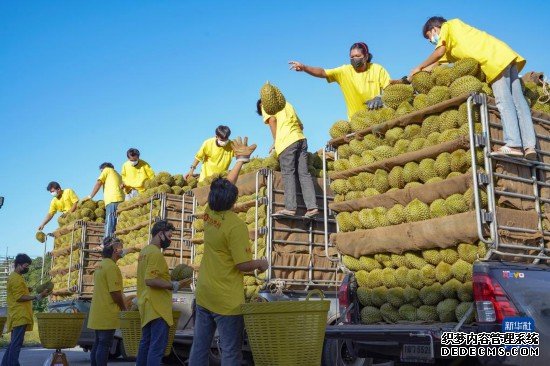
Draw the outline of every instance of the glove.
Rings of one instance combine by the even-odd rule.
[[[236,139],[232,141],[232,148],[237,159],[237,161],[248,162],[250,159],[250,157],[258,145],[254,144],[248,147],[248,139],[246,136],[242,140],[241,137],[237,137]]]
[[[172,283],[172,290],[173,292],[177,292],[180,286],[180,285],[178,281],[174,281],[170,282]]]
[[[380,95],[366,102],[367,107],[369,110],[378,109],[383,107],[383,103]]]

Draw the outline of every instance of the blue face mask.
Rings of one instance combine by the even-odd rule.
[[[432,45],[436,46],[438,44],[439,38],[439,34],[435,34],[434,36],[429,39],[431,40],[429,40]]]

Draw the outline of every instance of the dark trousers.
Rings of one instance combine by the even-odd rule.
[[[25,325],[14,327],[11,332],[11,340],[5,351],[2,361],[1,366],[19,366],[19,355],[23,344],[25,332],[27,327],[26,323]]]
[[[91,351],[91,366],[106,366],[108,361],[110,350],[112,346],[114,338],[115,330],[95,330],[95,341]]]
[[[139,348],[136,362],[136,366],[159,366],[161,362],[168,341],[169,327],[168,323],[161,317],[148,322],[142,329],[142,336]]]

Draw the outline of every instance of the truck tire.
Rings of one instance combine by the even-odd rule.
[[[364,358],[355,357],[351,355],[347,348],[346,342],[340,340],[332,339],[326,339],[324,343],[322,357],[322,361],[321,366],[359,366],[368,365],[368,359]]]

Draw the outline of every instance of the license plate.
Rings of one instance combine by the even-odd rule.
[[[401,357],[401,362],[433,362],[431,345],[427,344],[404,344],[402,348]]]

